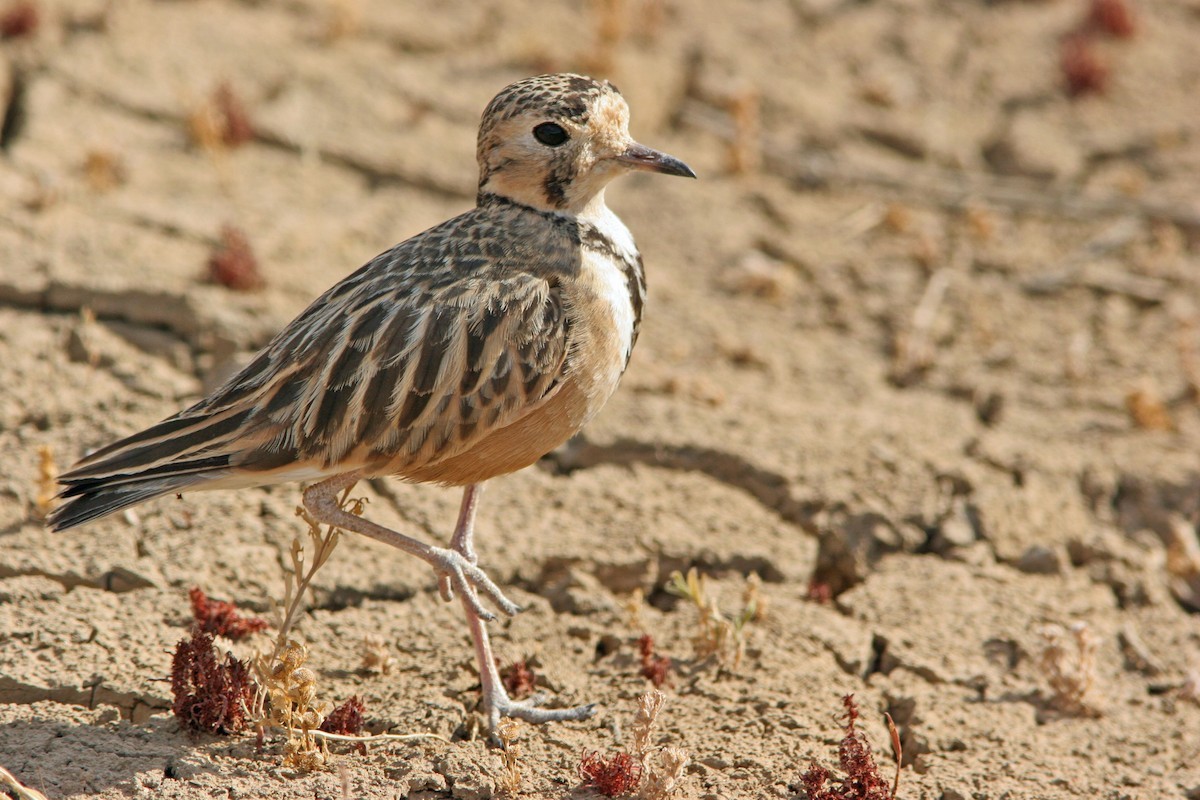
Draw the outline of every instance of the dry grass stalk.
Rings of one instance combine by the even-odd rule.
[[[602,74],[611,74],[614,68],[616,50],[625,37],[627,30],[627,15],[626,0],[592,0],[591,7],[596,33],[594,48],[590,55],[584,60],[589,71]]]
[[[335,709],[329,701],[317,701],[316,674],[305,665],[308,655],[307,647],[295,641],[288,641],[283,651],[273,663],[262,657],[255,659],[254,668],[260,677],[258,694],[255,703],[259,725],[271,724],[283,728],[288,738],[284,748],[283,765],[306,773],[322,768],[330,762],[326,742],[333,741],[353,744],[362,752],[371,744],[395,741],[404,742],[428,739],[435,739],[449,743],[448,739],[436,734],[385,734],[361,735],[363,705],[361,699],[353,697]]]
[[[743,607],[750,613],[749,621],[762,622],[767,618],[768,602],[761,592],[762,580],[756,572],[751,572],[747,577],[742,597]]]
[[[895,774],[891,791],[891,797],[896,798],[902,772],[903,754],[902,744],[899,732],[890,713],[885,713],[887,725],[893,748],[893,752],[895,764]]]
[[[5,768],[0,767],[0,785],[4,786],[18,800],[49,800],[42,792],[28,787],[23,784]]]
[[[391,655],[389,647],[383,637],[377,634],[369,634],[364,637],[361,646],[361,669],[366,672],[383,675],[389,674],[396,661]]]
[[[581,760],[579,772],[586,784],[601,794],[612,797],[636,792],[636,796],[645,800],[665,800],[681,788],[690,759],[685,749],[675,746],[655,747],[652,741],[659,717],[665,703],[665,694],[651,689],[640,698],[638,712],[632,725],[633,741],[631,752],[619,752],[603,754],[596,752],[585,753]]]
[[[1064,370],[1066,378],[1073,382],[1078,382],[1085,378],[1088,372],[1088,362],[1092,347],[1092,338],[1091,333],[1085,330],[1075,333],[1068,342],[1065,360]]]
[[[1187,384],[1187,395],[1191,402],[1200,404],[1200,314],[1192,303],[1181,302],[1172,307],[1172,317],[1178,327],[1177,338],[1177,350],[1181,368]]]
[[[192,142],[208,153],[218,153],[224,150],[224,139],[222,129],[222,122],[218,111],[212,103],[206,101],[195,105],[188,113],[186,119],[188,135]]]
[[[647,763],[652,751],[652,738],[659,714],[664,706],[666,698],[664,693],[655,689],[647,692],[640,698],[638,711],[632,726],[633,736],[633,754],[643,766]]]
[[[762,160],[761,104],[761,94],[756,88],[747,88],[730,94],[725,100],[726,108],[733,122],[734,136],[728,141],[727,162],[731,173],[738,175],[756,174],[761,168]]]
[[[638,18],[635,28],[635,35],[640,42],[654,42],[659,38],[666,20],[665,0],[640,0],[638,12]]]
[[[639,797],[645,800],[665,800],[679,790],[686,775],[686,770],[690,762],[690,757],[685,749],[677,746],[668,746],[660,749],[645,770]]]
[[[35,503],[36,511],[39,517],[44,517],[54,508],[57,491],[57,480],[58,470],[54,459],[52,446],[48,445],[40,445],[38,449],[39,464],[38,477],[38,488]]]
[[[511,718],[505,718],[497,725],[496,734],[502,745],[501,757],[502,763],[502,771],[497,782],[498,793],[500,797],[514,798],[520,794],[522,783],[522,775],[519,761],[521,754],[521,749],[517,741],[521,727],[519,722]]]
[[[996,216],[993,212],[983,206],[970,206],[965,209],[964,216],[969,233],[974,240],[981,243],[989,242],[995,239],[998,226]]]
[[[1176,695],[1180,699],[1192,702],[1200,706],[1200,664],[1196,664],[1189,671],[1183,683],[1178,689]]]
[[[910,385],[933,364],[935,357],[935,348],[932,335],[932,328],[949,286],[951,272],[949,268],[943,266],[933,273],[913,313],[909,327],[896,336],[894,357],[890,373],[892,382],[900,386]]]
[[[1065,713],[1083,716],[1100,716],[1101,712],[1096,696],[1096,658],[1097,640],[1086,623],[1078,622],[1072,625],[1069,631],[1060,625],[1052,624],[1044,626],[1040,632],[1045,645],[1038,661],[1039,666],[1047,678],[1052,694],[1049,700],[1051,707]]]
[[[307,648],[295,641],[289,641],[285,650],[270,672],[265,686],[269,699],[269,721],[286,729],[288,736],[284,749],[284,765],[306,773],[325,766],[327,754],[314,735],[333,707],[327,701],[317,702],[316,675],[310,668],[303,666],[307,658]]]
[[[327,561],[336,547],[342,532],[331,525],[322,530],[321,525],[302,506],[297,506],[296,515],[305,521],[308,527],[307,533],[312,553],[311,563],[306,566],[305,545],[300,535],[294,536],[290,549],[290,569],[285,565],[285,592],[283,602],[275,608],[279,620],[277,637],[271,660],[278,658],[288,642],[291,629],[302,606],[304,597],[316,573]],[[343,494],[340,503],[341,507],[361,517],[367,498],[350,498],[349,494],[353,487],[349,487]]]
[[[661,691],[653,690],[643,695],[639,702],[639,709],[632,727],[634,737],[633,754],[642,767],[642,781],[637,795],[644,800],[665,800],[680,788],[690,758],[686,750],[675,745],[654,749],[652,740],[659,715],[665,703],[665,696]]]
[[[1136,427],[1145,430],[1169,431],[1176,429],[1169,410],[1154,382],[1147,378],[1129,392],[1126,397],[1126,407],[1132,421]]]
[[[636,631],[643,631],[646,629],[643,611],[645,606],[643,590],[639,587],[634,589],[624,604],[624,608],[629,617],[629,625]]]
[[[716,599],[708,597],[704,580],[693,566],[685,577],[678,571],[673,572],[666,588],[668,592],[689,601],[697,610],[699,631],[692,641],[696,657],[702,659],[715,655],[722,667],[737,669],[743,660],[745,652],[745,625],[756,618],[758,611],[757,588],[751,594],[751,603],[746,606],[735,616],[729,617],[722,613]]]
[[[1181,515],[1173,513],[1168,519],[1168,532],[1166,562],[1169,588],[1176,600],[1192,611],[1200,611],[1200,543],[1195,526]]]
[[[330,0],[329,14],[323,34],[325,41],[328,43],[352,36],[360,30],[363,14],[360,0]]]
[[[279,725],[287,731],[288,739],[284,749],[284,764],[301,771],[310,771],[324,766],[327,754],[317,743],[318,739],[335,738],[335,734],[318,735],[321,724],[332,708],[331,703],[316,703],[316,675],[303,665],[307,658],[307,648],[289,637],[316,572],[325,564],[337,545],[341,531],[333,526],[322,527],[304,508],[298,506],[295,513],[307,523],[311,561],[307,561],[304,541],[299,533],[294,537],[290,549],[290,569],[286,566],[284,599],[276,608],[278,634],[271,653],[260,655],[253,661],[260,689],[255,701],[256,715],[261,724],[267,722]],[[349,498],[352,487],[348,487],[340,500],[342,508],[361,516],[366,498]]]
[[[114,152],[101,149],[94,149],[87,152],[83,165],[83,173],[88,184],[94,191],[103,192],[108,191],[126,182],[126,170],[123,160]]]
[[[393,742],[409,742],[427,740],[437,740],[450,745],[452,740],[444,736],[432,733],[394,734],[385,733],[365,735],[352,735],[335,733],[318,729],[310,732],[313,738],[322,741],[332,741],[349,743],[364,746],[370,744]]]

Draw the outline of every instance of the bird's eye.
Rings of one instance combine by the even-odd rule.
[[[533,130],[534,137],[541,143],[552,147],[556,147],[568,140],[569,136],[565,129],[556,123],[546,122],[536,126]]]

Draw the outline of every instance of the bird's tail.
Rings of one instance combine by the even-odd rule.
[[[86,523],[151,498],[218,481],[228,476],[231,460],[230,436],[244,421],[248,412],[232,409],[215,413],[191,409],[92,453],[57,479],[63,488],[58,497],[62,501],[47,518],[47,523],[53,530],[62,530]]]

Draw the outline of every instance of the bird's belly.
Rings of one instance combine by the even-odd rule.
[[[445,459],[411,468],[398,470],[397,474],[407,480],[418,482],[430,482],[448,485],[463,485],[481,482],[494,477],[516,471],[532,464],[576,433],[588,416],[588,400],[575,384],[568,381],[551,397],[533,411],[511,424],[490,433],[464,451]]]

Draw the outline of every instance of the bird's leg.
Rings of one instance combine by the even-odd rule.
[[[317,522],[371,537],[417,557],[432,565],[439,577],[439,586],[444,598],[452,599],[454,590],[459,593],[469,614],[484,620],[494,619],[495,615],[482,607],[476,590],[486,596],[507,615],[514,615],[521,609],[505,597],[493,581],[477,566],[473,555],[467,556],[457,548],[451,549],[435,547],[382,526],[344,510],[341,506],[338,495],[362,477],[358,473],[352,472],[333,477],[307,488],[303,494],[303,505]]]
[[[477,563],[477,556],[474,550],[473,542],[474,522],[479,501],[482,495],[484,483],[470,484],[465,488],[455,531],[451,541],[451,547],[474,563]]]
[[[588,719],[595,713],[595,706],[591,704],[567,709],[549,709],[537,707],[544,698],[538,695],[524,701],[515,701],[510,698],[501,680],[491,648],[486,622],[464,594],[462,600],[479,667],[483,708],[488,731],[494,733],[501,716],[513,717],[537,724],[555,721]],[[483,483],[469,485],[465,489],[456,528],[451,541],[452,548],[473,566],[477,559],[473,546],[474,521]]]

